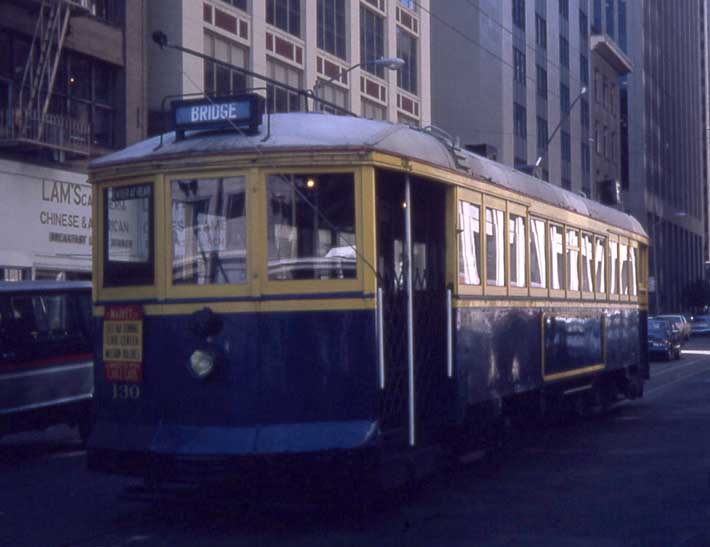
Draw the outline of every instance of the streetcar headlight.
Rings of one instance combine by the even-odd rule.
[[[193,375],[200,379],[206,378],[215,368],[216,358],[214,354],[208,351],[197,349],[191,355],[189,361],[189,368]]]

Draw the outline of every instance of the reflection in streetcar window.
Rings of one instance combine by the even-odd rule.
[[[269,280],[327,279],[356,278],[354,177],[351,173],[341,174],[320,174],[315,176],[295,175],[272,175],[268,177],[267,187],[268,197],[268,222],[267,231]]]
[[[459,227],[459,281],[468,285],[480,285],[480,207],[460,200],[458,217]]]
[[[173,257],[172,262],[173,284],[241,284],[247,281],[247,239],[245,189],[245,177],[238,177],[183,180],[173,181],[171,185],[172,205],[172,241]]]

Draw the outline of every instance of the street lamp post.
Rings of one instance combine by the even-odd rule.
[[[319,93],[321,88],[331,83],[336,80],[340,80],[345,75],[357,68],[363,66],[383,66],[388,69],[398,71],[405,65],[405,61],[399,57],[388,58],[384,58],[363,61],[355,64],[345,69],[340,70],[336,75],[326,80],[319,80],[317,79],[312,89],[312,94],[316,102],[320,101]]]
[[[538,157],[534,165],[536,169],[542,164],[543,160],[547,154],[550,144],[559,130],[564,121],[569,117],[574,106],[581,98],[581,97],[587,93],[587,86],[582,86],[579,93],[572,102],[567,110],[561,118],[548,139],[542,151]]]

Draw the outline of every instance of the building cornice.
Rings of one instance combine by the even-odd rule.
[[[621,76],[632,72],[633,68],[631,61],[612,38],[605,34],[595,34],[591,36],[591,49],[598,54]]]

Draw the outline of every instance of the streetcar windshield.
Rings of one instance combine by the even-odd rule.
[[[153,208],[153,188],[151,183],[106,188],[103,193],[104,211],[104,286],[151,285],[154,279],[153,236],[152,216]]]
[[[247,281],[247,244],[245,176],[235,177],[175,180],[171,184],[172,206],[172,268],[174,284],[241,284]]]
[[[268,203],[268,257],[269,279],[276,280],[356,278],[354,179],[351,173],[341,174],[321,174],[313,176],[281,174],[269,176],[267,181]]]

